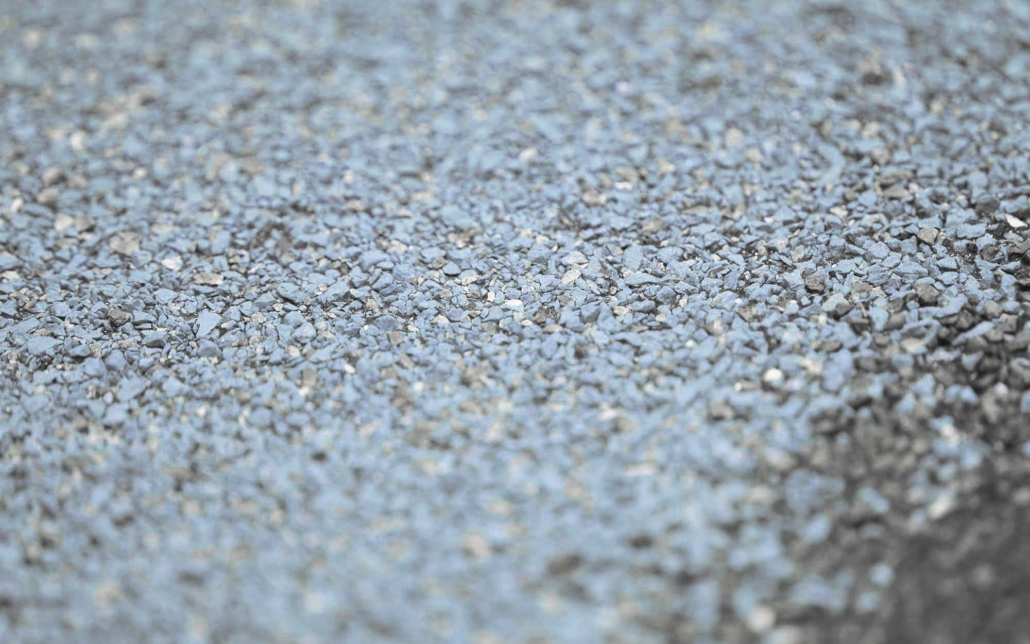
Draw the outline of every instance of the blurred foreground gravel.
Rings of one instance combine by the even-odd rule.
[[[10,643],[817,644],[998,644],[1030,641],[1030,156],[1030,2],[596,2],[96,0],[92,2],[0,0],[0,641]]]

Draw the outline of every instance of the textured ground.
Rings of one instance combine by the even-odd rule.
[[[591,2],[98,0],[94,2],[0,0],[0,641],[13,644],[92,643],[814,644],[823,642],[973,644],[1030,642],[1030,353],[1030,5],[1026,2]]]

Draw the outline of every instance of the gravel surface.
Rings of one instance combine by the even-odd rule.
[[[802,644],[993,644],[1030,641],[1030,156],[1030,4],[1021,0],[964,2],[434,1],[0,0],[0,641],[8,643]]]

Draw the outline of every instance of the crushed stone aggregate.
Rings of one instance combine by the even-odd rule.
[[[1030,3],[1015,1],[945,2],[457,0],[106,0],[90,2],[5,2],[0,13],[0,642],[597,644],[999,643],[1029,641],[1030,352]]]

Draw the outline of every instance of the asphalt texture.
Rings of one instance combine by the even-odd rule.
[[[594,2],[98,0],[94,2],[0,0],[0,643],[806,644],[810,642],[1004,644],[1030,641],[1030,156],[1030,2],[924,2]]]

